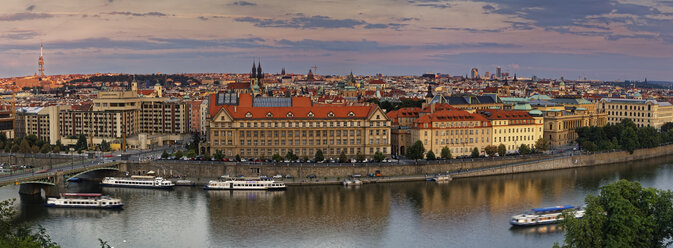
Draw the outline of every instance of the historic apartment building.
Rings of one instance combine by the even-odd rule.
[[[338,158],[342,151],[351,159],[359,153],[370,158],[377,152],[390,156],[390,137],[391,121],[377,105],[328,105],[316,104],[306,97],[287,97],[281,98],[253,97],[249,94],[227,93],[212,94],[209,100],[210,117],[208,130],[207,147],[211,154],[221,151],[228,157],[239,155],[245,158],[271,158],[275,153],[283,156],[289,152],[301,157],[313,158],[317,150],[321,150],[326,158]]]
[[[450,149],[453,156],[457,156],[470,155],[473,149],[476,148],[482,153],[485,147],[491,144],[492,128],[490,121],[481,115],[461,110],[440,110],[423,116],[414,121],[411,128],[411,132],[410,145],[420,140],[423,144],[427,152],[432,151],[436,156],[440,156],[442,148],[447,147]]]
[[[553,108],[543,111],[544,115],[544,130],[543,137],[549,142],[551,146],[561,146],[570,144],[576,141],[577,135],[575,131],[576,128],[594,126],[605,126],[608,122],[608,114],[599,109],[593,112],[584,108],[567,107],[563,110]]]
[[[639,127],[652,127],[659,129],[665,122],[673,122],[673,105],[667,102],[659,102],[655,100],[633,99],[605,98],[599,102],[599,109],[606,112],[608,116],[608,124],[615,124],[620,122],[624,119],[630,119]]]
[[[480,114],[490,121],[492,128],[492,140],[491,145],[499,146],[500,144],[504,144],[508,152],[518,151],[519,147],[524,144],[533,149],[537,140],[543,137],[543,128],[544,120],[542,115],[533,115],[526,111],[500,110],[494,109],[478,111]]]
[[[181,135],[189,133],[189,114],[190,108],[188,104],[173,99],[158,97],[139,97],[135,91],[126,91],[122,92],[99,92],[97,98],[90,103],[77,106],[53,106],[41,108],[28,108],[20,109],[17,114],[23,125],[18,125],[22,130],[16,132],[25,135],[35,135],[39,138],[54,144],[59,140],[64,144],[73,143],[80,134],[92,139],[94,144],[100,144],[102,140],[122,142],[126,141],[128,147],[146,149],[150,145],[161,145],[166,142],[171,143],[181,139]]]

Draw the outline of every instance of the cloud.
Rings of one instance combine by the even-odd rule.
[[[0,21],[21,21],[28,20],[43,19],[50,18],[54,17],[50,14],[44,13],[29,13],[25,12],[27,13],[18,13],[0,16]]]
[[[434,44],[422,45],[421,48],[432,50],[443,50],[451,49],[474,48],[518,48],[523,47],[522,45],[507,43],[483,42],[478,42],[476,43],[470,43],[438,44]]]
[[[181,39],[159,38],[151,38],[147,40],[114,40],[107,38],[92,38],[79,40],[48,42],[50,49],[58,50],[89,49],[117,49],[140,50],[159,50],[182,49],[192,49],[222,47],[245,48],[261,48],[270,46],[262,44],[265,40],[260,38],[246,38],[236,39],[214,40]],[[31,50],[35,49],[35,45],[6,45],[0,44],[0,49],[5,50],[19,49],[20,50]]]
[[[495,10],[496,8],[489,4],[482,6],[482,9],[487,12],[491,12]]]
[[[238,22],[246,22],[254,24],[254,26],[259,27],[287,28],[310,29],[323,28],[327,29],[336,28],[353,28],[367,23],[363,21],[352,19],[333,19],[329,17],[317,15],[315,16],[305,16],[299,13],[297,16],[288,20],[284,19],[261,18],[251,17],[245,17],[235,18],[234,20]]]
[[[236,1],[238,2],[234,2],[233,5],[238,6],[255,6],[258,4],[254,3],[245,1]]]
[[[110,12],[106,14],[111,15],[121,15],[130,16],[141,17],[148,16],[161,17],[166,16],[168,15],[160,12],[149,12],[143,13],[125,12],[120,12],[116,11],[114,12]]]
[[[24,30],[19,30],[15,31],[9,31],[2,35],[0,35],[0,38],[4,38],[14,40],[25,40],[34,39],[39,34],[34,31]]]
[[[309,39],[294,41],[284,39],[276,42],[279,47],[283,49],[304,50],[315,50],[338,51],[344,52],[347,51],[368,51],[372,52],[381,51],[398,50],[411,48],[409,46],[397,45],[384,45],[377,42],[364,39],[360,41],[324,41]]]
[[[29,12],[34,10],[36,6],[35,5],[31,5],[27,7],[26,10],[27,11]]]
[[[408,24],[391,23],[387,23],[389,24],[368,24],[363,27],[366,29],[382,29],[391,28],[397,30],[398,30],[402,27],[406,26]]]
[[[438,30],[460,31],[464,31],[474,33],[489,33],[502,32],[506,30],[504,29],[483,29],[467,28],[447,27],[431,27],[431,29]]]

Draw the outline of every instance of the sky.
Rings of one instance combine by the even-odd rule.
[[[650,1],[592,0],[481,0],[448,1],[444,0],[318,0],[314,1],[286,0],[281,1],[261,0],[4,0],[0,8],[0,77],[28,76],[36,73],[40,42],[44,42],[45,74],[92,73],[158,73],[221,72],[245,73],[251,69],[253,59],[260,59],[264,72],[279,73],[284,66],[287,72],[305,74],[315,64],[318,74],[346,74],[351,72],[362,75],[419,75],[425,73],[447,73],[451,75],[467,75],[474,66],[482,73],[494,72],[497,65],[505,71],[525,77],[613,80],[673,80],[673,0]]]

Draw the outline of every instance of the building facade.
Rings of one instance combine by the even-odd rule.
[[[461,110],[441,110],[423,116],[414,121],[411,130],[411,139],[412,143],[418,141],[422,142],[427,152],[432,151],[439,158],[442,148],[447,147],[450,149],[452,156],[469,156],[475,147],[482,153],[487,145],[491,145],[492,127],[489,120],[480,115]]]
[[[533,149],[537,140],[543,137],[543,126],[544,118],[540,115],[532,116],[529,112],[523,111],[503,110],[492,109],[478,112],[491,122],[492,128],[492,140],[491,145],[499,146],[500,144],[504,144],[508,152],[518,151],[519,147],[524,144]]]
[[[250,94],[219,93],[211,95],[209,102],[210,116],[207,143],[211,155],[219,151],[229,158],[238,155],[244,158],[270,158],[275,154],[285,156],[289,151],[301,158],[314,158],[316,151],[321,150],[326,158],[338,158],[343,151],[350,159],[360,154],[366,157],[371,157],[377,152],[390,156],[390,137],[391,121],[377,105],[322,105],[312,103],[310,99],[305,97],[272,98],[258,97],[253,98]]]
[[[544,130],[543,137],[549,142],[552,147],[557,146],[563,146],[573,143],[577,139],[576,128],[594,126],[605,126],[608,122],[607,114],[601,110],[599,110],[594,113],[589,113],[585,108],[575,108],[569,107],[564,110],[552,109],[543,112],[544,114]]]
[[[673,122],[673,105],[667,102],[659,102],[655,100],[631,99],[605,98],[600,101],[598,105],[600,109],[608,114],[608,124],[616,124],[620,122],[624,119],[630,119],[639,127],[653,127],[659,130],[663,124],[667,122]]]

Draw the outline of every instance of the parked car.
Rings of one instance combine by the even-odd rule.
[[[317,178],[315,174],[310,174],[305,177],[311,179]]]
[[[281,179],[284,177],[280,174],[276,174],[278,175],[273,176],[273,179]]]
[[[288,173],[285,177],[286,179],[290,179],[294,177],[293,176],[289,174]]]

